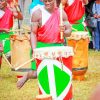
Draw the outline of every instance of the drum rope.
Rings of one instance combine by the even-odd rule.
[[[24,63],[15,68],[15,70],[17,70],[21,68],[23,66],[30,62],[35,60],[35,58],[31,58],[33,59],[30,59]]]
[[[63,64],[62,55],[61,57],[60,55],[59,60],[61,63],[61,69],[63,72]]]

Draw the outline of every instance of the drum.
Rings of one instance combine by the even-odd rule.
[[[34,50],[34,57],[36,58],[37,64],[36,62],[37,66],[37,71],[38,81],[40,92],[40,94],[49,94],[51,95],[53,100],[68,100],[72,99],[72,63],[73,49],[72,47],[64,46],[58,46],[54,47],[48,47],[38,48]]]
[[[78,31],[80,32],[72,32],[71,36],[68,38],[68,45],[73,47],[74,49],[74,54],[73,58],[72,69],[73,79],[76,80],[84,80],[85,78],[85,74],[88,68],[88,43],[89,39],[88,32]]]
[[[31,48],[30,43],[30,39],[28,34],[24,34],[22,35],[11,35],[10,39],[11,41],[11,63],[13,67],[14,70],[16,68],[30,59],[30,50]],[[31,67],[31,62],[30,62],[26,64],[17,71],[20,72],[21,75],[22,73],[25,74],[22,72],[26,72],[32,69],[31,68],[30,65]]]

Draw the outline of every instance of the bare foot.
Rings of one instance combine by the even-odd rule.
[[[26,82],[28,79],[26,74],[25,76],[24,76],[19,80],[17,82],[17,88],[19,89],[23,87],[23,86]]]
[[[37,71],[35,70],[36,71],[31,71],[29,72],[25,75],[19,80],[17,82],[17,88],[19,89],[25,84],[27,80],[32,78],[35,79],[37,78]]]

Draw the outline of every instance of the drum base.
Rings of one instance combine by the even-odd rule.
[[[37,97],[36,95],[36,100],[52,100],[52,96],[48,95],[38,95]]]
[[[72,72],[73,74],[73,80],[79,80],[80,81],[85,80],[85,74],[87,70],[87,68],[87,67],[80,70],[75,70],[75,69],[74,67]],[[76,67],[76,69],[77,69],[77,68]]]
[[[85,80],[85,79],[84,75],[77,76],[73,75],[73,80],[77,80],[80,81]]]

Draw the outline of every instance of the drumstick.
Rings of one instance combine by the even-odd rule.
[[[17,70],[25,65],[33,60],[36,60],[33,58],[31,59],[30,59],[24,63],[15,68],[15,70]]]
[[[26,30],[30,30],[29,31],[31,30],[29,26],[23,25],[22,24],[22,28]]]
[[[10,67],[10,68],[14,68],[13,67],[10,63],[6,57],[4,53],[3,52],[3,57]]]
[[[78,30],[72,27],[72,31],[73,30],[77,32]]]
[[[18,29],[14,30],[10,30],[9,32],[16,32],[25,31],[30,32],[30,30]]]
[[[23,31],[23,29],[12,29],[14,30],[10,30],[10,32],[16,32]]]
[[[14,4],[17,4],[16,7],[17,11],[21,12],[20,11],[20,8],[19,7],[17,2],[15,1],[17,0],[13,0]]]
[[[63,21],[62,12],[63,6],[62,8],[62,3],[60,3],[60,25],[62,26],[63,25]],[[60,35],[62,41],[63,38],[63,32],[61,30]]]

